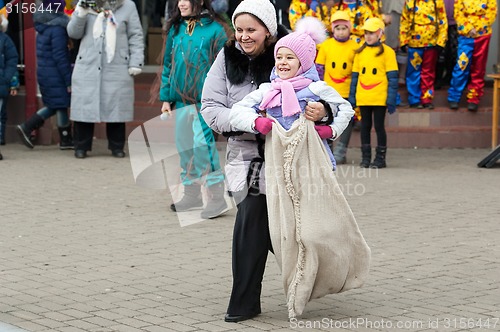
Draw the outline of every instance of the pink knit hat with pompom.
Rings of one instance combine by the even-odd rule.
[[[285,36],[278,40],[275,46],[274,53],[275,58],[279,48],[284,47],[288,48],[293,51],[299,60],[301,65],[301,70],[299,70],[299,74],[307,71],[313,66],[316,55],[316,45],[324,41],[327,36],[325,27],[322,22],[315,18],[311,17],[305,17],[297,22],[295,31]]]

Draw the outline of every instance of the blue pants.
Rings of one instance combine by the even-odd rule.
[[[479,101],[484,92],[484,78],[486,71],[486,65],[491,34],[475,38],[470,38],[462,36],[458,37],[457,61],[453,70],[452,77],[448,94],[448,102],[459,102],[462,94],[467,84],[467,101],[470,103],[479,104]]]
[[[218,152],[216,148],[215,140],[212,131],[208,126],[202,117],[199,111],[201,105],[188,105],[181,103],[176,103],[175,116],[175,142],[180,157],[181,175],[181,179],[184,186],[191,185],[195,182],[199,182],[203,176],[206,176],[206,185],[209,186],[222,182],[224,178],[220,165]]]
[[[408,101],[410,105],[431,103],[433,99],[434,95],[435,67],[437,62],[438,56],[437,48],[433,47],[417,48],[408,47],[408,62],[406,74],[406,82],[408,93]]]
[[[57,119],[57,126],[60,128],[64,128],[69,126],[70,124],[68,113],[67,109],[52,109],[45,107],[44,107],[37,111],[37,114],[45,120],[46,120],[51,117],[51,116],[56,115]]]

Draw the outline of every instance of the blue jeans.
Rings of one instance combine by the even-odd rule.
[[[67,109],[52,109],[45,107],[43,107],[37,111],[37,114],[45,120],[46,120],[51,117],[51,116],[56,115],[57,119],[57,126],[60,128],[64,128],[69,126],[70,124],[68,113]]]

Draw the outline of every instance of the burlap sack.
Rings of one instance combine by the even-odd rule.
[[[306,120],[302,115],[287,132],[276,122],[272,131],[266,138],[265,153],[266,166],[265,170],[270,234],[275,255],[282,272],[283,283],[288,305],[289,319],[301,314],[305,306],[311,299],[323,297],[328,294],[337,293],[362,286],[369,272],[370,250],[358,227],[353,214],[339,186],[325,147],[314,128],[313,122]]]

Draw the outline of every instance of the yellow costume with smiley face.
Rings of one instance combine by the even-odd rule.
[[[359,73],[356,89],[356,106],[382,106],[386,105],[388,93],[388,83],[387,72],[398,70],[395,52],[389,47],[382,43],[385,52],[380,55],[376,55],[379,51],[379,47],[367,47],[361,52],[355,56],[353,68],[353,72]]]
[[[324,77],[324,81],[329,85],[336,89],[343,98],[347,98],[349,95],[351,80],[352,69],[354,60],[355,50],[360,46],[352,40],[348,40],[345,42],[340,42],[332,38],[330,38],[320,45],[319,51],[316,59],[316,63],[324,66],[325,70]]]

